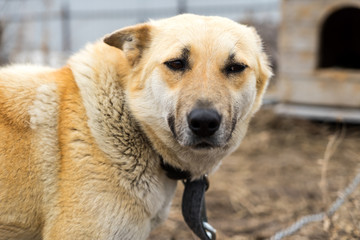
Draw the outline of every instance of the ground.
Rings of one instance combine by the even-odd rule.
[[[254,118],[251,124],[247,135],[237,151],[225,159],[217,172],[210,176],[210,188],[206,194],[207,207],[209,221],[217,230],[217,240],[267,239],[272,236],[278,231],[287,227],[303,216],[326,211],[359,171],[360,163],[360,126],[337,123],[323,123],[274,115],[271,109],[262,109]],[[360,239],[360,187],[358,187],[332,217],[321,222],[309,224],[293,235],[283,239],[293,239],[298,240],[313,239],[317,240],[328,239]],[[185,224],[181,214],[181,198],[183,187],[179,182],[176,195],[167,221],[162,225],[153,231],[148,240],[186,240],[197,239]]]

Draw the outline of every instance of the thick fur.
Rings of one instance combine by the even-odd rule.
[[[44,239],[59,240],[70,239],[146,239],[150,231],[166,218],[177,183],[167,178],[160,165],[160,155],[168,164],[191,172],[194,179],[212,172],[219,164],[222,158],[238,147],[246,131],[250,118],[258,109],[271,72],[259,38],[254,29],[244,26],[223,18],[182,15],[172,18],[129,27],[106,36],[104,40],[88,46],[70,59],[67,65],[60,70],[30,65],[4,67],[0,72],[0,239]],[[193,108],[214,108],[222,117],[220,128],[208,141],[213,145],[205,148],[196,147],[202,140],[195,136],[188,127],[187,116]],[[186,70],[174,71],[164,63],[174,59],[187,60]],[[233,62],[240,63],[247,66],[242,72],[228,74],[224,69]]]

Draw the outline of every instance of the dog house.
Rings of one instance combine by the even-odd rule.
[[[360,121],[360,0],[282,0],[282,19],[279,38],[279,50],[278,95],[280,102],[276,109],[280,113],[316,118],[355,121]]]

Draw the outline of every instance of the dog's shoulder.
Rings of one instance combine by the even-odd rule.
[[[47,79],[41,76],[54,70],[50,69],[52,68],[30,65],[14,65],[1,68],[0,71],[0,121],[19,128],[24,128],[29,127],[29,121],[30,119],[28,111],[33,102],[36,97],[37,88],[45,83]]]
[[[38,101],[40,105],[39,101],[43,103],[48,102],[53,103],[57,101],[59,90],[59,86],[65,87],[66,84],[73,79],[72,76],[71,70],[66,67],[58,70],[49,67],[33,65],[14,65],[0,68],[0,122],[4,123],[7,125],[22,129],[31,127],[31,112]]]

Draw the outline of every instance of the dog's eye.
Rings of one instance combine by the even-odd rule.
[[[231,64],[227,66],[226,66],[225,70],[226,74],[232,74],[239,73],[245,70],[248,66],[244,64],[232,63],[234,64]]]
[[[186,64],[183,60],[179,59],[175,59],[177,60],[173,60],[165,62],[165,65],[170,69],[174,71],[181,71],[185,70]]]

